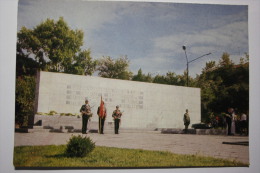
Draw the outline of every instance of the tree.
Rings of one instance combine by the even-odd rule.
[[[132,79],[134,81],[139,81],[148,82],[152,82],[153,80],[152,76],[149,72],[147,75],[143,74],[141,69],[141,67],[138,71],[137,75],[134,75]]]
[[[119,79],[130,80],[132,77],[132,71],[131,73],[128,69],[130,61],[128,60],[127,56],[124,56],[117,59],[112,59],[111,57],[107,56],[108,57],[104,57],[100,60],[99,61],[97,69],[99,71],[98,75],[102,77],[109,78]]]
[[[83,32],[80,30],[71,30],[62,17],[57,21],[48,19],[31,30],[23,26],[18,33],[16,67],[16,114],[16,123],[24,125],[28,125],[28,119],[33,113],[35,90],[35,81],[34,76],[38,70],[52,71],[84,75],[92,75],[94,72],[98,61],[92,59],[90,55],[90,50],[81,50],[80,48],[83,44]]]
[[[80,30],[71,30],[67,24],[61,16],[57,22],[53,21],[55,20],[48,19],[37,26],[33,29],[27,29],[26,27],[22,27],[18,33],[17,50],[17,54],[23,55],[24,57],[33,58],[39,65],[40,69],[50,71],[61,72],[68,71],[68,69],[74,60],[73,58],[83,44],[83,32]]]
[[[159,75],[159,74],[154,77],[153,83],[157,83],[164,84],[173,85],[184,86],[186,82],[186,76],[185,72],[183,75],[177,75],[176,73],[172,72],[170,72],[170,71],[165,74],[167,75]]]
[[[72,62],[72,64],[67,67],[65,73],[75,74],[84,75],[92,75],[96,69],[98,62],[97,60],[92,60],[92,57],[90,56],[91,52],[90,50],[85,50],[80,52],[79,52],[77,56],[76,54],[74,58],[74,62]]]
[[[154,78],[153,81],[153,83],[166,84],[167,84],[166,80],[164,75],[157,74]]]
[[[197,79],[197,87],[201,88],[202,115],[203,115],[202,119],[207,119],[210,112],[220,113],[226,111],[228,107],[236,108],[240,111],[247,111],[249,108],[249,64],[248,62],[249,58],[247,54],[245,59],[241,58],[240,64],[235,65],[229,57],[229,53],[223,53],[222,57],[218,64],[213,61],[205,64],[206,66],[203,70],[201,75]]]

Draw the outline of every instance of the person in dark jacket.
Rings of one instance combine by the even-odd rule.
[[[115,134],[118,134],[119,132],[119,127],[121,119],[122,113],[119,109],[119,106],[116,106],[116,110],[114,110],[112,116],[114,120],[115,130]]]
[[[188,109],[186,109],[186,113],[184,115],[183,119],[185,127],[185,131],[184,129],[185,133],[188,133],[188,127],[190,123],[190,117],[188,111]]]
[[[81,111],[82,117],[82,134],[87,134],[87,127],[89,118],[92,117],[91,108],[89,104],[89,103],[88,99],[85,99],[85,104],[81,106],[80,113]]]

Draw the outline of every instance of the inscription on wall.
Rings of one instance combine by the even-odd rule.
[[[103,99],[103,100],[106,104],[113,105],[113,106],[118,105],[122,108],[126,108],[143,109],[144,101],[144,93],[145,92],[141,91],[126,89],[116,89],[106,88],[98,87],[100,88],[75,85],[67,85],[66,96],[66,104],[69,105],[78,106],[83,104],[86,97],[89,99],[91,105],[100,103],[94,103],[92,102],[96,100],[100,101],[101,95]]]

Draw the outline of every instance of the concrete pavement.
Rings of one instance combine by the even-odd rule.
[[[97,146],[103,146],[123,148],[138,149],[152,150],[167,151],[178,154],[196,154],[204,156],[211,156],[217,158],[222,158],[232,160],[240,161],[245,163],[249,163],[249,146],[237,145],[233,145],[223,144],[223,142],[248,142],[249,140],[248,136],[229,136],[207,135],[179,134],[163,134],[159,131],[132,130],[122,129],[121,130],[119,135],[113,134],[113,129],[105,130],[105,134],[91,133],[85,135],[88,136],[95,142]],[[37,145],[55,145],[66,144],[72,135],[82,135],[79,133],[51,133],[47,131],[42,130],[38,130],[27,133],[15,133],[15,139],[14,146]]]

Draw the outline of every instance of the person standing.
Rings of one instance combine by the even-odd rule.
[[[248,129],[246,128],[248,128],[247,123],[247,116],[244,112],[246,111],[243,111],[240,119],[240,128],[239,132],[240,130],[240,135],[244,134],[243,133],[243,130],[247,136]]]
[[[237,119],[238,119],[237,115],[235,111],[233,111],[232,115],[231,128],[231,135],[235,135],[236,131],[236,127]]]
[[[92,117],[91,108],[89,104],[89,103],[88,99],[85,99],[85,104],[81,106],[80,112],[82,113],[82,134],[87,134],[87,127],[89,118]]]
[[[104,101],[103,101],[101,97],[101,103],[99,107],[98,108],[97,113],[99,117],[99,132],[100,134],[104,134],[104,125],[107,113],[106,110]]]
[[[122,113],[119,109],[119,106],[116,106],[116,110],[114,110],[112,116],[114,119],[115,133],[116,134],[120,133],[118,132],[119,130],[119,126],[121,119]]]
[[[234,111],[233,108],[228,108],[228,111],[226,115],[225,113],[226,117],[226,121],[228,128],[228,135],[232,135],[231,132],[231,127],[232,119],[232,115]]]
[[[186,113],[184,115],[183,119],[185,127],[185,133],[188,133],[188,127],[190,123],[190,117],[188,111],[188,109],[186,109]]]

